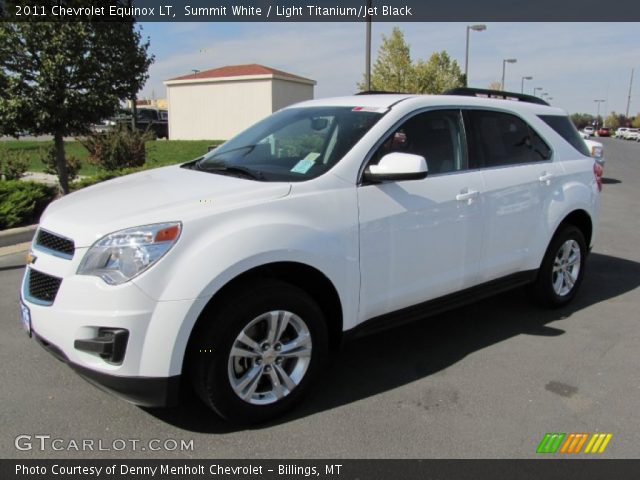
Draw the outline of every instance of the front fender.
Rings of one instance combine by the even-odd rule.
[[[147,294],[158,301],[158,310],[164,312],[157,321],[151,321],[144,347],[171,351],[170,374],[179,374],[190,334],[199,316],[212,297],[233,279],[257,267],[276,262],[293,262],[303,264],[319,271],[333,284],[340,297],[345,328],[351,328],[357,316],[360,281],[359,269],[357,213],[354,189],[343,188],[324,195],[322,201],[314,194],[295,199],[289,197],[270,202],[263,206],[254,206],[242,212],[235,211],[185,224],[179,243],[161,262],[133,281]]]

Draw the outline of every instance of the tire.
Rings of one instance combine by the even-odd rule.
[[[292,408],[308,391],[326,358],[328,347],[328,339],[326,323],[321,310],[313,299],[304,291],[290,284],[275,280],[263,280],[242,285],[207,313],[206,324],[195,333],[196,337],[191,343],[191,377],[195,391],[205,404],[226,420],[238,424],[260,423],[281,415]]]
[[[560,228],[549,244],[536,278],[531,287],[531,292],[535,300],[543,306],[550,308],[557,308],[568,304],[576,295],[584,276],[586,256],[588,252],[584,236],[578,228],[572,225],[565,225]]]

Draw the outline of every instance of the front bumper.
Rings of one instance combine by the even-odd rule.
[[[112,375],[87,368],[71,362],[61,349],[45,340],[34,331],[33,336],[39,344],[59,360],[67,364],[83,378],[99,388],[136,405],[148,407],[170,407],[179,404],[179,398],[181,375],[166,377],[131,377]]]

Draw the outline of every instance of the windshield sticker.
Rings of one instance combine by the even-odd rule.
[[[298,162],[290,171],[293,173],[305,174],[313,167],[315,163],[315,158],[320,155],[318,154],[314,159],[307,158],[310,156],[308,155],[303,159]]]

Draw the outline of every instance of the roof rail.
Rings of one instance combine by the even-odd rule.
[[[405,92],[384,91],[378,90],[371,90],[367,91],[362,91],[355,94],[356,95],[378,95],[385,94],[404,95],[411,95],[411,93]]]
[[[547,102],[540,98],[535,96],[511,92],[485,89],[468,88],[463,87],[459,88],[454,88],[443,93],[443,95],[472,96],[471,97],[487,98],[509,100],[518,101],[549,106]]]

